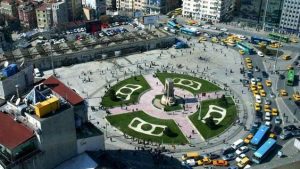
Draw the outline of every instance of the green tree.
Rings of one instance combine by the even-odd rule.
[[[214,129],[217,127],[216,123],[214,122],[216,121],[214,121],[212,116],[210,116],[210,117],[205,119],[206,124],[209,128]]]
[[[112,101],[119,101],[119,100],[116,95],[116,91],[113,89],[109,90],[109,94],[108,92],[110,98],[111,98]]]
[[[168,127],[166,127],[163,132],[166,136],[171,137],[177,137],[178,135],[178,134],[174,132]]]
[[[226,107],[228,106],[228,103],[226,98],[225,95],[222,95],[221,100],[221,104],[220,102],[221,106]]]

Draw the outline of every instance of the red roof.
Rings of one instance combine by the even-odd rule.
[[[50,77],[44,81],[43,80],[43,84],[44,84],[50,88],[55,92],[58,94],[70,103],[70,104],[75,105],[76,105],[84,101],[83,98],[78,95],[78,94],[68,87],[63,83],[56,78],[57,77],[52,76]]]
[[[13,117],[8,114],[6,114],[2,112],[0,112],[0,144],[1,144],[10,149],[14,149],[15,148],[19,145],[25,142],[30,139],[34,136],[34,132],[30,129],[25,126],[21,123],[14,121]]]

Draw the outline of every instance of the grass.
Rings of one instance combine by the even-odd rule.
[[[201,93],[208,92],[212,92],[221,90],[221,88],[220,88],[214,84],[205,80],[188,75],[173,73],[162,72],[160,73],[156,73],[156,75],[163,84],[165,83],[165,79],[168,78],[173,78],[171,79],[178,78],[179,78],[191,80],[198,82],[202,84],[201,88],[199,90],[195,90],[191,88],[181,85],[175,84],[175,87],[177,87],[188,91],[194,94],[195,95]],[[195,87],[198,85],[195,83],[190,86]],[[188,82],[186,81],[182,81],[183,84]],[[176,83],[177,81],[178,80],[173,81]]]
[[[224,106],[221,99],[207,100],[202,102],[201,105],[201,119],[205,116],[209,109],[209,105],[214,105],[219,106],[225,108],[227,112],[225,117],[215,129],[214,129],[209,128],[204,122],[203,124],[201,120],[198,120],[199,112],[199,111],[190,116],[189,117],[189,118],[194,125],[204,138],[207,139],[215,136],[221,133],[227,128],[234,122],[237,115],[237,111],[234,102],[231,97],[226,97],[227,102],[227,106]],[[216,114],[218,113],[212,113],[213,118],[214,117],[219,117],[221,116]]]
[[[130,99],[128,100],[123,100],[121,99],[116,101],[112,100],[112,98],[108,95],[109,91],[105,93],[104,98],[103,96],[101,104],[103,105],[103,106],[108,108],[113,107],[120,106],[125,104],[126,105],[138,102],[138,101],[140,94],[149,89],[150,89],[150,87],[146,80],[145,80],[143,76],[139,75],[141,76],[137,76],[126,79],[118,83],[110,88],[109,90],[115,90],[116,93],[121,87],[122,87],[128,84],[137,84],[142,86],[143,87],[139,89],[134,91],[131,95]],[[122,89],[121,91],[127,92],[131,92],[127,89]],[[120,97],[124,99],[126,97],[123,95],[119,95],[122,96]],[[130,87],[130,86],[131,85],[127,86]],[[131,86],[134,87],[136,86]]]
[[[125,133],[136,138],[142,139],[147,141],[151,141],[159,143],[170,144],[185,144],[189,142],[187,140],[180,130],[176,124],[173,120],[166,120],[155,118],[151,116],[148,115],[142,111],[137,111],[139,112],[133,112],[124,114],[108,116],[106,117],[110,124],[114,126],[120,130],[124,133]],[[131,129],[128,126],[134,117],[138,117],[147,122],[153,124],[163,125],[168,126],[168,128],[175,133],[176,133],[176,137],[170,137],[164,134],[161,136],[153,136],[144,134]],[[153,133],[158,134],[162,132],[164,130],[161,128],[156,128]]]

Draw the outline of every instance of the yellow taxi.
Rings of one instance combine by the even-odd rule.
[[[245,51],[243,50],[239,50],[239,53],[242,55],[246,54],[245,53]]]
[[[253,69],[253,67],[252,63],[247,63],[247,68],[249,69]]]
[[[298,43],[299,41],[299,40],[295,38],[292,38],[289,40],[293,43]]]
[[[259,95],[259,92],[256,90],[251,91],[253,92],[253,96],[256,97],[254,96]]]
[[[216,37],[212,37],[211,42],[214,43],[218,43],[219,41],[220,40]]]
[[[272,84],[271,80],[266,80],[265,83],[267,87],[271,87],[272,85]]]
[[[253,91],[257,90],[257,89],[256,85],[252,85],[251,83],[250,87],[251,91]]]
[[[260,89],[260,94],[262,97],[266,97],[266,92],[262,89],[261,91]]]
[[[198,160],[197,163],[198,167],[199,166],[203,165],[203,160]]]
[[[272,114],[271,112],[272,116],[278,116],[278,110],[276,108],[272,108]]]
[[[267,112],[271,112],[271,110],[270,105],[264,105],[264,111]]]
[[[269,138],[271,138],[276,139],[277,137],[275,133],[270,133]]]
[[[205,157],[205,159],[204,157],[202,161],[204,165],[207,165],[212,163],[212,161],[207,157]]]
[[[263,89],[263,86],[261,82],[258,82],[257,85],[258,90],[259,89]]]
[[[198,41],[199,43],[203,41],[204,41],[208,40],[204,37],[199,37]]]
[[[297,92],[293,94],[293,100],[296,101],[300,101],[300,95],[298,91]]]
[[[291,58],[291,56],[286,54],[282,56],[282,59],[285,60],[290,60]]]
[[[249,144],[252,138],[253,138],[253,134],[249,134],[244,140],[244,143]]]
[[[247,57],[248,58],[245,58],[246,63],[252,63],[252,62],[251,58]]]
[[[290,65],[286,68],[289,70],[293,70],[294,69],[292,65]]]
[[[281,89],[280,92],[280,96],[288,96],[288,94],[285,89]]]
[[[260,111],[261,109],[261,107],[259,103],[255,103],[255,109],[256,111]]]

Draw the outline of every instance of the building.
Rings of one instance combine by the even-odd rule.
[[[84,5],[83,10],[84,19],[89,21],[92,20],[96,19],[96,15],[95,10],[89,7],[85,6]]]
[[[68,8],[67,4],[65,0],[56,0],[49,3],[51,4],[53,24],[55,26],[59,24],[67,23],[68,21]]]
[[[52,13],[51,5],[46,3],[42,3],[38,8],[37,6],[36,13],[37,23],[37,27],[41,29],[49,29],[51,28],[53,24]]]
[[[125,0],[127,1],[121,0],[116,0],[116,8],[119,10],[132,11],[143,10],[144,8],[144,6],[147,2],[147,0],[138,0],[140,1],[132,0]]]
[[[268,30],[272,30],[279,27],[283,2],[283,0],[250,0],[252,1],[244,0],[240,0],[240,4],[239,2],[240,7],[239,12],[239,20],[244,22],[249,26],[254,26],[259,28],[263,28]]]
[[[23,3],[19,5],[18,9],[19,19],[21,23],[24,27],[31,28],[29,29],[35,28],[37,27],[37,23],[36,14],[35,8],[37,4],[36,4],[32,2],[23,2]]]
[[[11,16],[9,17],[14,17],[18,16],[17,4],[16,0],[2,0],[0,4],[0,13],[6,15]]]
[[[95,16],[91,16],[91,18],[98,19],[99,19],[101,15],[105,15],[106,11],[106,4],[105,0],[82,0],[82,4],[83,6],[89,8],[87,9],[92,9],[94,10],[93,15]]]
[[[116,4],[116,0],[106,0],[106,6],[108,10],[116,10],[117,9]]]
[[[290,32],[300,34],[300,1],[298,0],[284,0],[280,23],[280,28],[287,32]]]
[[[191,19],[200,20],[216,23],[221,21],[225,21],[231,19],[232,12],[234,11],[235,0],[208,0],[204,1],[196,0],[183,0],[182,10],[183,16],[191,18]]]
[[[3,48],[4,48],[5,45],[6,45],[6,40],[5,40],[4,33],[2,31],[0,31],[0,51],[2,51]],[[1,29],[0,29],[1,30]],[[0,53],[1,53],[1,52]]]
[[[0,118],[0,142],[2,153],[0,153],[0,167],[5,169],[36,168],[51,169],[79,154],[86,151],[97,151],[104,148],[104,134],[87,121],[86,108],[84,100],[75,92],[53,76],[52,76],[41,83],[33,87],[31,91],[25,95],[11,99],[1,107]],[[1,123],[8,120],[10,126],[17,126],[19,129],[10,128],[6,123]]]
[[[69,16],[68,14],[69,21],[74,21],[82,19],[83,8],[82,7],[82,0],[67,0],[68,12]]]
[[[168,12],[180,7],[181,5],[179,0],[148,0],[145,5],[144,10],[146,14],[161,14],[159,13],[166,14]]]

